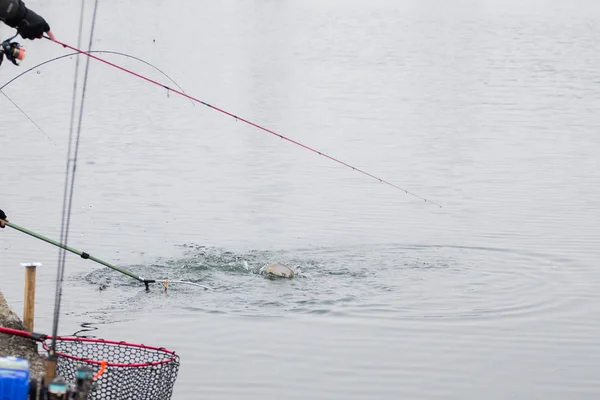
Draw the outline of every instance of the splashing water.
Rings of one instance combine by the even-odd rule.
[[[137,295],[132,307],[147,306],[156,307],[158,302],[167,307],[177,307],[202,312],[265,316],[275,316],[291,313],[375,315],[393,318],[434,318],[511,317],[533,312],[540,312],[561,306],[560,293],[569,282],[568,276],[562,272],[557,261],[547,257],[504,249],[431,246],[379,246],[344,248],[329,248],[289,251],[266,251],[254,250],[243,253],[237,253],[224,249],[189,244],[182,246],[182,257],[158,261],[152,265],[127,267],[139,273],[173,279],[182,279],[205,284],[214,289],[209,292],[198,291],[192,287],[170,286],[168,305],[157,289],[144,296]],[[106,269],[99,269],[85,275],[85,282],[104,288],[118,299],[138,284]],[[261,269],[271,263],[281,263],[293,267],[299,274],[297,279],[269,280],[261,276]],[[506,264],[523,265],[521,269],[505,269]]]

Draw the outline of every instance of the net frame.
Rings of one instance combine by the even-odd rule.
[[[171,398],[179,367],[179,356],[173,351],[165,348],[112,340],[76,337],[60,337],[56,337],[57,374],[71,383],[75,383],[76,377],[76,371],[79,366],[88,366],[97,374],[105,366],[105,372],[94,381],[95,390],[87,398],[91,400],[122,399],[167,400]],[[46,337],[42,342],[42,347],[50,354],[50,337]]]

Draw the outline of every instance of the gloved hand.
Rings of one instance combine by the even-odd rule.
[[[17,31],[23,38],[32,40],[38,38],[42,38],[43,34],[47,32],[49,37],[54,40],[54,37],[50,30],[50,27],[44,18],[26,7],[22,1],[19,1],[19,8],[14,18],[5,22],[6,24],[17,29]]]
[[[4,228],[5,226],[4,221],[8,222],[8,220],[6,215],[1,209],[0,212],[0,228]]]
[[[21,22],[16,28],[18,33],[25,39],[29,39],[42,38],[44,33],[50,32],[50,27],[46,21],[40,16],[36,13],[31,10],[27,9],[25,16]]]

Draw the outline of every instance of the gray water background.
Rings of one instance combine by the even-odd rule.
[[[68,258],[59,334],[70,335],[87,323],[96,329],[83,334],[173,348],[183,357],[173,399],[283,398],[288,399],[507,399],[592,399],[600,394],[598,231],[600,92],[600,3],[589,0],[463,1],[175,1],[105,0],[100,3],[93,48],[125,52],[153,63],[194,96],[323,151],[443,205],[438,208],[240,122],[99,63],[91,62],[75,190],[69,244],[144,276],[194,280],[212,286],[212,292],[172,285],[166,296],[157,286],[149,293],[127,278],[72,255]],[[54,62],[20,78],[4,90],[53,140],[46,139],[3,95],[1,99],[0,205],[13,222],[56,239],[59,235],[75,58]],[[57,249],[7,228],[0,233],[1,290],[19,314],[22,306],[23,274],[20,262],[39,261],[36,331],[51,332]],[[80,2],[32,0],[27,4],[47,18],[58,38],[76,46]],[[19,69],[7,64],[0,69],[0,83],[66,50],[50,42],[27,42],[28,57]],[[268,262],[285,262],[300,267],[305,277],[294,281],[267,281],[255,273]],[[127,58],[105,55],[107,59],[168,84],[168,80],[151,67]],[[92,7],[89,1],[85,18],[89,24]]]

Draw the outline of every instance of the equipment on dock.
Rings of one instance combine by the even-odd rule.
[[[30,400],[95,400],[112,399],[167,400],[171,398],[180,363],[179,356],[173,351],[158,347],[99,339],[72,337],[52,337],[47,335],[0,327],[0,333],[27,338],[41,343],[43,348],[52,356],[51,340],[55,339],[56,375],[50,382],[30,380],[29,371],[29,363],[25,360],[13,358],[0,359],[0,399],[26,400],[28,395]],[[4,394],[5,389],[10,396]]]
[[[27,400],[30,385],[29,370],[29,362],[25,359],[14,357],[0,357],[0,399],[5,400]]]

